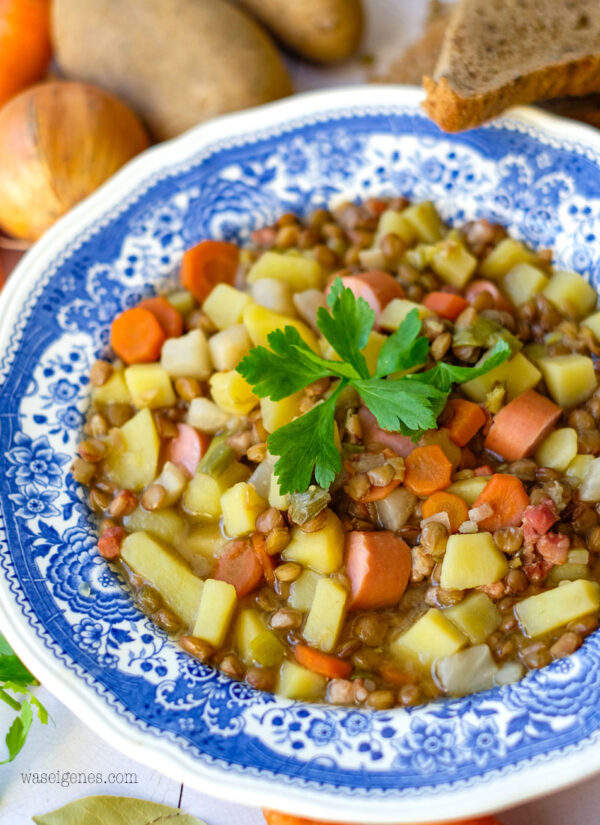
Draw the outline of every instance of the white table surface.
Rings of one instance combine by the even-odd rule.
[[[82,796],[105,794],[137,797],[181,808],[213,825],[265,825],[259,810],[217,801],[207,794],[197,792],[153,770],[127,758],[100,739],[42,686],[36,693],[49,710],[53,721],[45,728],[35,721],[24,749],[13,763],[0,767],[0,825],[31,825],[33,815],[50,811]],[[570,790],[552,795],[502,814],[501,818],[504,825],[598,825],[600,818],[600,781],[593,779]],[[426,0],[365,0],[368,13],[368,30],[364,51],[384,62],[419,31],[426,11]],[[316,68],[291,64],[298,90],[360,81],[363,76],[359,65],[324,71]],[[13,713],[0,702],[0,732],[8,729]],[[95,784],[81,782],[82,774],[101,774],[102,782]],[[322,813],[335,818],[335,810]],[[449,812],[440,811],[440,818]]]

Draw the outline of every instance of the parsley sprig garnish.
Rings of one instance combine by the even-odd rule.
[[[20,661],[10,647],[4,637],[0,636],[0,699],[7,704],[17,713],[5,737],[6,744],[8,751],[8,758],[0,762],[0,765],[13,761],[24,745],[33,721],[33,708],[36,709],[39,720],[46,725],[48,721],[48,712],[30,690],[30,686],[38,684],[34,677]]]
[[[383,429],[400,432],[416,442],[425,431],[434,428],[454,383],[463,383],[486,373],[510,357],[511,349],[505,341],[499,340],[481,367],[466,367],[440,362],[428,370],[393,378],[387,376],[426,365],[430,342],[422,335],[418,309],[411,310],[395,332],[387,338],[379,354],[375,374],[371,375],[361,350],[366,346],[375,321],[375,313],[364,299],[358,298],[337,277],[327,297],[328,310],[320,306],[316,325],[342,361],[323,359],[307,345],[295,328],[290,326],[271,332],[268,337],[269,349],[262,346],[253,348],[236,368],[252,387],[257,396],[279,401],[326,377],[339,380],[332,393],[306,413],[271,434],[267,442],[270,453],[280,457],[274,467],[281,493],[304,492],[314,480],[323,488],[328,488],[341,468],[341,460],[334,438],[335,407],[342,390],[349,385],[355,389]]]

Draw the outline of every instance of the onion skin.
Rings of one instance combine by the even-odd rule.
[[[150,145],[148,136],[140,120],[124,103],[101,89],[76,82],[53,81],[30,88],[10,100],[0,111],[0,226],[7,234],[34,241],[50,226],[73,206],[95,190],[125,163]]]

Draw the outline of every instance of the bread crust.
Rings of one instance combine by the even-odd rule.
[[[427,76],[422,80],[427,96],[422,105],[428,116],[446,132],[455,132],[475,127],[499,114],[510,106],[563,96],[581,96],[600,91],[600,56],[588,56],[571,61],[549,66],[521,76],[498,88],[482,94],[470,96],[462,96],[453,89],[447,78],[443,76],[437,81]]]

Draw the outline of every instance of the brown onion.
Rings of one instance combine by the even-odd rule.
[[[126,162],[149,145],[148,135],[138,117],[120,100],[98,88],[75,82],[52,81],[32,87],[10,100],[0,111],[0,227],[15,237],[34,240],[74,205],[92,192]]]

